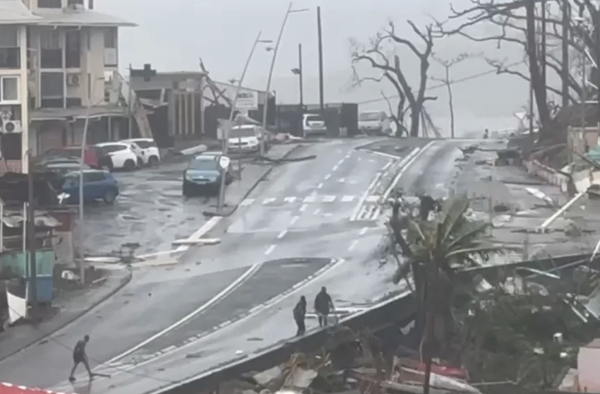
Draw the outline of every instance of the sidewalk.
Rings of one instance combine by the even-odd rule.
[[[53,305],[59,311],[53,318],[36,325],[17,325],[0,334],[0,361],[5,359],[45,339],[91,310],[123,288],[131,280],[131,271],[127,270],[120,271],[108,271],[103,281],[91,287],[62,294],[54,300]]]

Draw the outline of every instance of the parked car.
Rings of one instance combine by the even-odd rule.
[[[119,142],[108,142],[106,143],[100,143],[95,146],[100,149],[101,155],[110,159],[110,165],[108,166],[109,170],[125,170],[130,171],[135,170],[138,166],[137,156],[132,149],[130,144]]]
[[[303,133],[305,138],[313,134],[326,134],[327,130],[324,119],[320,115],[312,114],[303,114]]]
[[[365,133],[376,134],[391,134],[391,123],[389,118],[384,111],[367,111],[359,113],[359,120],[358,125],[360,130]]]
[[[58,158],[67,159],[65,158],[81,160],[81,146],[68,146],[61,148],[55,148],[47,150],[41,157],[41,161]],[[107,164],[105,163],[101,163],[99,150],[94,146],[86,146],[84,153],[84,163],[92,168],[101,168]]]
[[[90,169],[83,172],[83,193],[84,201],[102,200],[107,204],[113,204],[119,194],[119,187],[115,178],[108,171],[100,170]],[[69,196],[65,201],[69,204],[75,204],[79,203],[79,187],[80,171],[75,171],[69,173],[64,176],[64,181],[62,191]]]
[[[138,163],[140,166],[144,165],[153,166],[157,166],[161,161],[160,157],[160,153],[158,148],[154,140],[150,138],[137,138],[135,139],[129,139],[121,141],[123,143],[127,143],[131,145],[132,149],[138,158]]]
[[[183,175],[182,194],[187,197],[198,194],[210,195],[211,194],[218,194],[223,176],[225,176],[225,184],[229,185],[233,179],[231,172],[231,165],[224,169],[219,164],[223,157],[228,158],[221,153],[214,153],[208,152],[197,156],[191,161]]]
[[[228,136],[228,146],[230,151],[235,152],[258,152],[260,149],[260,141],[265,137],[265,148],[268,148],[267,132],[265,131],[263,127],[256,125],[240,125],[232,128]]]
[[[43,168],[47,171],[54,173],[62,177],[69,173],[76,171],[80,171],[83,166],[83,170],[88,170],[92,168],[86,164],[81,164],[78,160],[72,161],[74,160],[64,160],[62,161],[55,161],[45,164]]]

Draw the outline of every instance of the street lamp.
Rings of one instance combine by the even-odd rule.
[[[92,104],[91,100],[94,96],[95,89],[99,80],[104,82],[104,78],[100,77],[95,80],[94,81],[89,97],[86,109],[86,115],[84,127],[81,144],[80,155],[79,186],[79,236],[80,258],[80,280],[83,285],[85,281],[84,246],[84,193],[83,180],[85,161],[85,153],[87,142],[87,136],[89,127],[89,123],[91,112],[91,108],[95,105],[105,100],[100,100]]]
[[[274,48],[273,49],[273,55],[268,76],[266,89],[265,90],[265,98],[263,106],[263,127],[266,131],[267,127],[267,115],[269,99],[269,93],[271,85],[272,77],[279,47],[282,39],[283,34],[289,15],[293,13],[297,13],[306,12],[310,9],[300,9],[294,10],[292,9],[293,3],[290,2],[289,6],[283,20],[278,37]],[[264,155],[264,138],[260,144],[260,151],[261,155]]]
[[[234,97],[232,101],[228,122],[225,126],[224,132],[222,136],[223,140],[223,154],[227,156],[228,144],[228,137],[231,129],[238,98],[240,93],[243,81],[252,58],[258,44],[261,43],[270,43],[273,41],[267,40],[261,40],[262,31],[259,31],[247,59],[243,71],[237,83]],[[225,184],[225,173],[221,177],[217,210],[221,215],[224,206]]]
[[[303,113],[303,78],[302,55],[302,43],[298,44],[298,67],[291,70],[293,74],[298,76],[299,78],[299,101],[301,116]]]

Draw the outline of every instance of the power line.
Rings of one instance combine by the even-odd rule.
[[[493,74],[498,74],[497,70],[490,70],[475,74],[455,80],[451,80],[450,85],[452,85],[471,80],[480,78],[481,77]],[[384,101],[387,99],[383,98],[377,98],[379,99],[374,99],[362,101],[357,103],[358,105],[367,104]],[[448,85],[444,83],[436,85],[426,88],[426,91],[442,88]],[[505,68],[527,63],[523,60],[505,66]],[[387,97],[388,99],[393,98],[400,98],[399,94]]]

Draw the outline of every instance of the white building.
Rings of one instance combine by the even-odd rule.
[[[32,156],[51,148],[81,144],[84,121],[88,112],[94,120],[90,125],[88,142],[93,143],[117,138],[126,123],[127,107],[120,104],[120,77],[118,73],[118,27],[136,25],[93,10],[93,0],[0,0],[0,132],[0,148],[3,157],[13,171],[21,167],[25,173],[27,165],[27,150]]]

